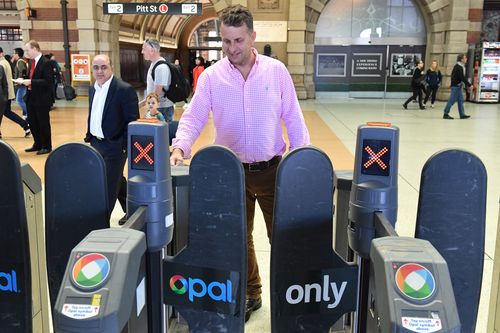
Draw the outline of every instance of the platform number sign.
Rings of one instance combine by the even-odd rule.
[[[390,174],[391,141],[387,140],[364,139],[362,149],[362,161],[361,170],[362,174],[370,175],[383,176],[389,176]]]
[[[131,168],[137,170],[154,171],[154,136],[135,135],[137,136],[131,135]]]

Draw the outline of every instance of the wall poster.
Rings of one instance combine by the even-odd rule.
[[[382,53],[353,53],[352,56],[351,77],[379,77],[383,76],[382,61],[383,56]]]
[[[417,61],[422,59],[421,53],[408,53],[404,54],[400,53],[392,53],[391,56],[391,71],[390,76],[397,77],[412,77]]]
[[[346,54],[334,53],[318,53],[316,61],[316,77],[346,77]]]

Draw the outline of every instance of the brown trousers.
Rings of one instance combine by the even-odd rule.
[[[263,171],[251,172],[245,169],[246,203],[247,225],[247,237],[248,269],[247,274],[248,276],[246,293],[248,298],[256,299],[262,294],[262,286],[255,251],[252,234],[254,227],[255,201],[257,200],[262,211],[266,225],[268,239],[271,243],[274,202],[276,175],[278,164],[276,164]]]

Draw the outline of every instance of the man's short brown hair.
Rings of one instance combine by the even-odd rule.
[[[250,11],[245,7],[241,5],[236,5],[225,8],[222,12],[220,16],[220,22],[226,26],[236,27],[240,27],[244,24],[248,27],[249,32],[253,32],[253,17]]]

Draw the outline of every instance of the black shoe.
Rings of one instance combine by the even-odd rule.
[[[447,114],[444,114],[443,117],[443,119],[450,119],[448,120],[455,119]]]
[[[127,221],[127,215],[125,214],[118,222],[119,225],[122,225],[126,223]]]
[[[246,299],[245,319],[245,322],[247,322],[250,318],[253,312],[261,308],[262,304],[262,298],[260,297],[256,299],[250,299],[252,298]]]
[[[464,115],[459,117],[461,118],[459,119],[466,119],[470,118],[470,115]]]
[[[40,155],[47,154],[51,152],[53,150],[51,149],[43,148],[41,149],[35,154]]]
[[[424,106],[420,106],[420,110],[424,110],[427,108]]]
[[[407,105],[405,104],[403,104],[403,108],[406,110],[407,109]]]
[[[25,133],[25,137],[29,137],[31,135],[31,131],[29,127],[28,127],[24,129]]]
[[[26,149],[25,148],[25,152],[36,152],[40,150],[41,149],[34,146],[31,147]]]

